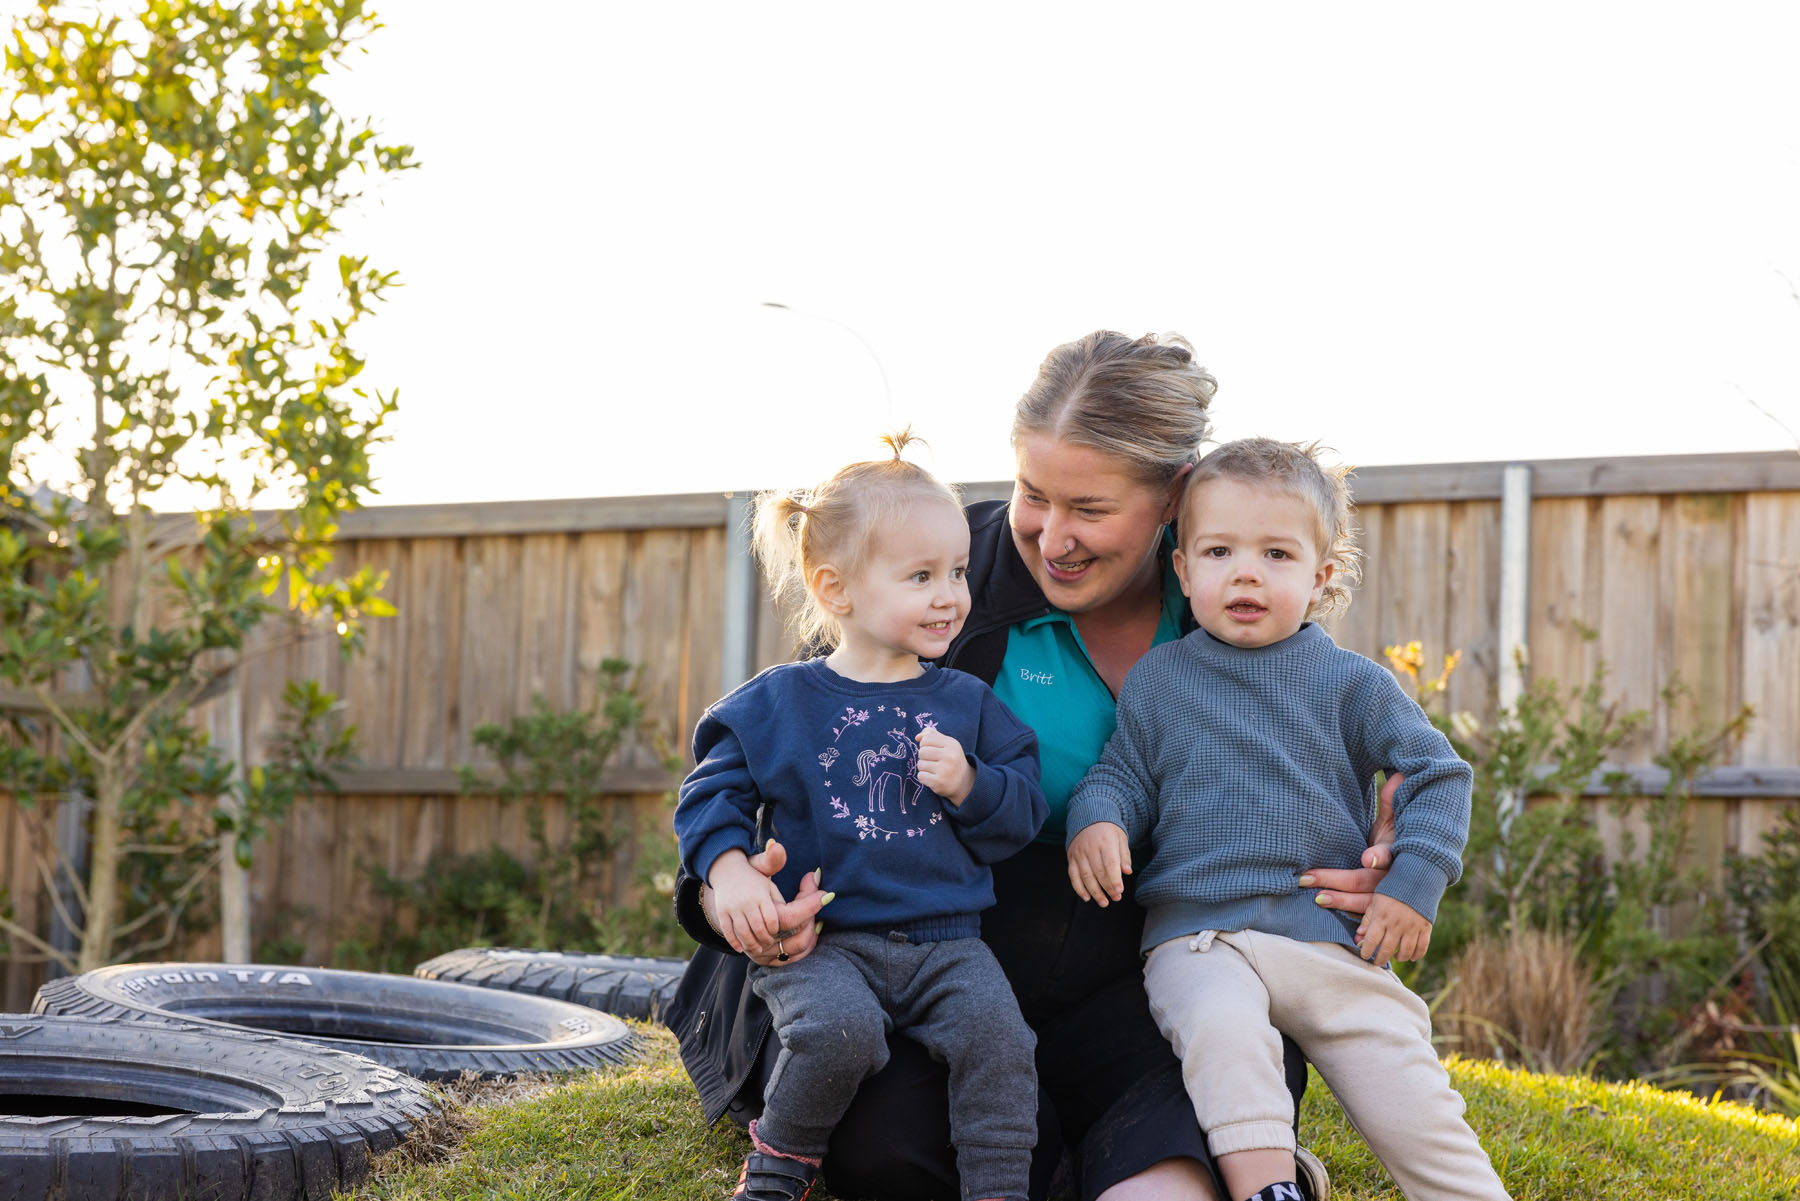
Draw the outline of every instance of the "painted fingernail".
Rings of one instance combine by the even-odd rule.
[[[830,903],[838,895],[834,892],[828,892],[824,894],[820,903],[820,908],[822,908]]]
[[[814,882],[816,887],[822,887],[822,866],[815,869],[814,876]]]
[[[1304,874],[1299,877],[1298,881],[1299,887],[1313,887],[1316,882],[1316,878],[1310,874]]]
[[[1315,896],[1315,903],[1323,907],[1329,907],[1330,903],[1329,894],[1321,892]]]
[[[814,931],[815,935],[823,934],[824,924],[822,920],[821,920],[815,922]]]

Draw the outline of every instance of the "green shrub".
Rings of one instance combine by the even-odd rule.
[[[369,870],[387,914],[377,929],[338,944],[337,959],[341,965],[408,972],[422,960],[465,945],[505,945],[636,954],[680,954],[689,944],[673,921],[670,899],[676,856],[669,810],[632,827],[624,810],[600,793],[607,767],[622,747],[646,741],[662,745],[649,721],[632,664],[612,657],[600,665],[596,703],[588,709],[558,710],[535,696],[530,711],[504,724],[488,723],[474,731],[473,743],[491,754],[500,773],[496,780],[466,766],[461,769],[464,792],[497,795],[510,804],[523,805],[533,852],[523,861],[497,846],[475,854],[433,856],[417,878],[399,878],[378,865]],[[635,904],[608,908],[589,904],[584,894],[604,864],[628,853],[634,865]],[[567,839],[551,839],[547,817],[553,806],[560,810]]]
[[[1751,1020],[1733,1022],[1745,1045],[1720,1057],[1720,1080],[1770,1107],[1800,1118],[1800,806],[1783,810],[1775,828],[1764,834],[1762,855],[1734,857],[1727,861],[1728,891],[1740,924],[1740,939],[1746,947],[1743,992],[1748,995]]]
[[[1610,863],[1583,796],[1591,780],[1651,726],[1646,711],[1624,709],[1608,696],[1603,662],[1587,682],[1567,689],[1550,679],[1536,680],[1486,729],[1466,714],[1445,714],[1442,703],[1456,655],[1435,679],[1423,677],[1418,644],[1388,648],[1389,660],[1412,683],[1415,696],[1475,772],[1471,827],[1462,884],[1445,896],[1432,942],[1433,954],[1414,979],[1421,991],[1444,988],[1459,952],[1484,937],[1505,946],[1536,930],[1570,940],[1597,983],[1592,1000],[1603,1020],[1595,1068],[1617,1079],[1668,1069],[1686,1045],[1682,1033],[1728,980],[1736,950],[1725,907],[1698,871],[1681,867],[1688,832],[1687,808],[1694,779],[1724,756],[1746,730],[1752,714],[1747,707],[1720,724],[1694,718],[1688,693],[1677,681],[1663,691],[1664,727],[1675,731],[1652,760],[1668,772],[1663,795],[1635,806],[1626,798],[1623,772],[1604,773],[1614,813],[1641,816],[1646,834],[1642,844],[1627,829]],[[1463,994],[1449,997],[1448,1006],[1477,1015],[1508,1011],[1517,999],[1470,996],[1471,980],[1462,980]],[[1500,1044],[1529,1042],[1525,1031],[1505,1031]]]

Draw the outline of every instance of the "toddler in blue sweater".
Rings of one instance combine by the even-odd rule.
[[[797,606],[802,644],[836,644],[828,656],[770,668],[711,707],[695,729],[693,770],[682,784],[674,821],[684,867],[711,889],[718,928],[735,949],[752,955],[751,985],[767,1004],[782,1044],[735,1196],[760,1201],[797,1201],[809,1191],[832,1133],[862,1081],[885,1064],[890,1029],[920,1043],[950,1068],[950,1123],[964,1197],[1025,1200],[1036,1125],[1035,1039],[991,950],[980,939],[980,912],[994,903],[990,866],[1028,844],[1047,817],[1034,734],[976,677],[920,662],[943,655],[969,612],[969,530],[955,492],[900,456],[908,435],[889,438],[893,459],[850,465],[810,493],[760,496],[754,542],[772,589]],[[759,823],[783,845],[788,865],[819,865],[835,885],[831,922],[809,949],[791,954],[775,908],[801,884],[792,868],[767,879],[749,863]]]
[[[1232,1201],[1301,1201],[1294,1170],[1293,1108],[1282,1069],[1281,1032],[1298,1041],[1408,1199],[1507,1197],[1432,1047],[1428,1009],[1386,966],[1424,955],[1442,892],[1459,877],[1470,812],[1472,772],[1383,667],[1339,647],[1310,618],[1345,602],[1357,565],[1345,474],[1323,469],[1310,448],[1252,438],[1218,447],[1192,471],[1181,506],[1174,566],[1200,628],[1143,656],[1120,690],[1117,732],[1069,802],[1069,875],[1077,895],[1102,905],[1120,899],[1133,845],[1151,845],[1135,895],[1147,912],[1142,946],[1151,1011],[1181,1060],[1187,1088]],[[1297,880],[1310,866],[1357,866],[1373,821],[1376,772],[1399,773],[1392,866],[1362,919],[1318,907]]]

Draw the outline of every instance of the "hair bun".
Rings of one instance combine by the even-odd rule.
[[[1195,350],[1191,343],[1182,334],[1172,331],[1153,332],[1145,336],[1145,341],[1155,345],[1177,350],[1184,352],[1188,360],[1192,361],[1195,357]]]

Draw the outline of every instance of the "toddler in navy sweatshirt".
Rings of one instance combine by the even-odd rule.
[[[770,668],[711,707],[695,729],[693,769],[681,787],[674,821],[685,869],[707,883],[709,918],[734,948],[750,955],[752,986],[768,1005],[782,1044],[736,1194],[754,1201],[799,1201],[812,1186],[831,1133],[862,1081],[886,1063],[889,1030],[917,1041],[950,1067],[950,1120],[964,1197],[1024,1201],[1036,1127],[1035,1040],[991,951],[979,938],[981,911],[994,903],[989,865],[1025,847],[1046,819],[1034,734],[976,677],[921,662],[942,656],[968,614],[968,528],[955,492],[900,456],[905,434],[892,438],[893,459],[849,465],[811,493],[760,496],[755,543],[773,590],[800,605],[802,643],[836,645],[828,656]],[[833,883],[831,927],[819,934],[779,929],[776,908],[816,865]],[[759,829],[782,844],[789,867],[770,880],[749,864]]]

